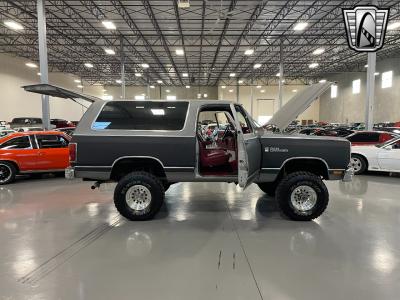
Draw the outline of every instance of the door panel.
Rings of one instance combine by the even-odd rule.
[[[379,165],[381,169],[396,171],[400,171],[400,148],[396,148],[396,145],[393,149],[391,144],[390,148],[385,149],[385,148],[380,149],[378,153],[378,159]],[[400,142],[397,142],[397,147],[400,147]]]
[[[39,149],[38,151],[37,168],[39,170],[49,170],[64,169],[69,166],[69,157],[68,142],[63,136],[53,135],[36,135],[36,137]]]

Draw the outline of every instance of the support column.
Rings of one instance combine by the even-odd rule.
[[[46,27],[45,4],[45,0],[37,0],[37,10],[38,28],[39,50],[40,75],[41,83],[48,84],[48,69],[47,48]],[[47,95],[42,95],[42,113],[43,129],[50,129],[50,119],[49,96]]]
[[[278,110],[281,109],[282,105],[283,83],[283,71],[284,73],[283,64],[283,42],[281,39],[280,44],[280,55],[279,74],[279,81],[278,100]]]
[[[376,60],[376,52],[368,53],[368,61],[366,89],[365,112],[365,125],[367,130],[373,130],[373,126],[374,122],[373,118],[374,116],[374,102],[375,82]],[[372,5],[378,6],[378,0],[372,0]]]
[[[236,102],[239,103],[239,78],[237,78],[236,93]]]
[[[125,58],[124,51],[123,38],[121,35],[120,40],[120,44],[121,54],[120,52],[121,58],[121,94],[123,99],[126,99],[126,91],[125,86],[126,88],[125,79]]]
[[[254,96],[253,87],[253,79],[252,77],[251,82],[250,98],[251,103],[249,104],[251,104],[250,109],[251,107],[250,111],[251,117],[255,118],[253,116],[253,100]]]

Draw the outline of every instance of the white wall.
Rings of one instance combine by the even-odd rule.
[[[364,122],[365,118],[366,79],[366,71],[362,72],[345,73],[328,76],[328,80],[337,82],[338,88],[338,94],[337,98],[331,99],[329,90],[320,97],[320,121],[348,123],[346,122]],[[377,61],[376,71],[380,73],[375,78],[375,95],[374,122],[400,121],[400,59],[389,59]],[[393,87],[382,89],[381,85],[382,79],[382,72],[393,70]],[[361,90],[360,94],[352,94],[352,82],[357,79],[361,79]]]
[[[13,57],[8,55],[0,54],[0,120],[10,121],[15,117],[41,117],[41,95],[30,93],[24,91],[20,86],[40,83],[40,78],[37,74],[39,69],[28,68],[25,64],[29,60]],[[50,114],[51,118],[61,118],[69,120],[79,120],[84,112],[83,108],[79,105],[67,99],[50,98]],[[49,73],[49,83],[80,92],[82,91],[76,87],[78,85],[73,80],[77,78],[69,74],[55,73]],[[84,88],[82,92],[100,97],[102,94],[102,86],[90,86]]]
[[[271,115],[278,110],[278,85],[262,86],[259,88],[253,85],[253,112],[251,109],[251,86],[247,86],[239,85],[239,103],[241,103],[249,113],[251,113],[254,119],[257,120],[259,116],[267,115]],[[306,111],[297,118],[299,120],[312,120],[319,121],[319,101],[315,101]],[[237,86],[227,86],[224,90],[220,85],[218,89],[219,95],[219,99],[234,101],[237,101]],[[307,87],[307,85],[298,84],[294,85],[283,85],[283,104],[289,101],[295,94],[294,89],[298,92]]]

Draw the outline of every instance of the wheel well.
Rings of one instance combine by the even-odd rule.
[[[151,158],[125,158],[117,161],[113,166],[111,173],[110,178],[117,181],[127,174],[134,171],[143,171],[151,173],[156,176],[160,178],[165,178],[166,176],[164,169],[162,165],[158,160]]]
[[[299,171],[306,171],[322,177],[325,179],[329,179],[329,173],[328,168],[325,162],[321,160],[317,159],[293,159],[288,161],[287,161],[281,169],[278,178],[280,178],[285,175],[288,174]]]
[[[351,156],[358,156],[364,159],[364,160],[366,164],[366,168],[368,171],[369,164],[368,160],[364,155],[357,153],[352,153]]]
[[[5,162],[13,164],[13,165],[17,171],[18,173],[19,171],[19,167],[17,163],[13,161],[9,160],[0,160],[0,162]]]

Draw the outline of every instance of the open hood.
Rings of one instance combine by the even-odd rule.
[[[266,123],[269,124],[276,125],[281,131],[285,128],[302,113],[322,94],[334,83],[330,82],[327,82],[325,83],[320,83],[314,84],[303,90],[298,93],[293,97],[275,113],[271,119]]]
[[[22,88],[26,91],[34,93],[48,95],[54,97],[64,98],[67,99],[71,99],[75,101],[78,99],[80,99],[88,101],[92,103],[98,101],[102,101],[102,99],[92,96],[78,93],[56,86],[48,84],[34,84],[36,85],[31,85],[23,86]]]

